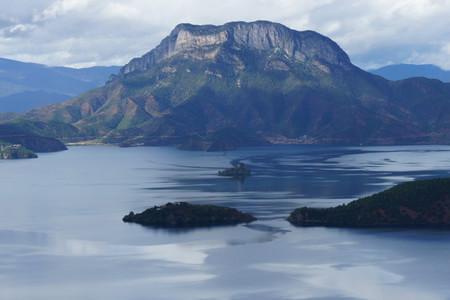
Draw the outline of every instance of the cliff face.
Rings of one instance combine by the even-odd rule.
[[[351,66],[350,61],[347,55],[339,46],[329,39],[317,33],[310,31],[301,32],[292,30],[285,26],[280,24],[262,21],[249,23],[241,22],[228,23],[221,26],[203,26],[187,24],[179,24],[157,47],[140,58],[134,59],[122,68],[121,73],[123,75],[138,71],[142,72],[147,70],[164,60],[177,55],[181,55],[195,59],[216,59],[224,49],[246,49],[281,54],[294,61],[299,63],[318,60],[331,64],[343,66]]]
[[[102,87],[70,101],[30,112],[25,118],[40,121],[57,121],[71,124],[66,128],[61,128],[59,137],[100,138],[107,142],[129,145],[178,145],[182,148],[217,148],[209,145],[220,145],[225,149],[239,147],[246,139],[259,144],[276,143],[366,144],[405,144],[450,143],[450,84],[419,78],[392,82],[366,72],[352,65],[344,51],[333,40],[311,31],[296,31],[276,23],[260,21],[251,23],[239,22],[228,23],[220,26],[180,24],[155,48],[140,58],[135,58],[122,68],[120,74]],[[220,141],[214,140],[220,135]]]

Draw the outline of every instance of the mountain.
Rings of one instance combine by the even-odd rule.
[[[437,227],[450,228],[450,178],[439,179],[419,180],[400,184],[383,192],[351,202],[347,204],[331,208],[309,208],[305,207],[297,209],[291,213],[288,219],[292,224],[299,226],[323,226],[346,227]]]
[[[0,58],[0,112],[23,112],[33,108],[40,107],[63,101],[78,95],[84,92],[103,85],[111,75],[118,72],[119,67],[94,67],[81,69],[77,69],[64,67],[51,67],[43,65],[31,63],[27,63],[6,59]]]
[[[253,22],[232,22],[220,26],[180,24],[155,48],[141,57],[133,59],[102,87],[66,102],[31,111],[26,116],[26,120],[61,122],[74,126],[78,131],[75,135],[86,139],[99,138],[107,142],[128,145],[177,145],[184,149],[208,148],[219,136],[221,141],[215,150],[236,148],[243,145],[241,141],[253,141],[245,146],[259,145],[268,141],[272,143],[309,143],[358,145],[363,144],[450,143],[450,84],[424,78],[390,81],[362,70],[352,64],[347,54],[331,39],[312,31],[296,31],[277,23],[257,21]]]
[[[429,64],[418,65],[414,64],[395,64],[382,67],[377,69],[370,70],[368,71],[372,73],[383,77],[390,80],[401,80],[409,78],[418,77],[423,77],[431,79],[437,79],[444,82],[450,82],[450,71],[444,70],[437,66]]]
[[[67,100],[71,98],[69,95],[52,92],[41,90],[37,90],[35,91],[27,91],[15,93],[4,97],[0,97],[0,111],[5,112],[25,112],[32,109],[37,107],[41,107],[49,105]]]
[[[7,123],[5,122],[11,121],[20,117],[21,115],[19,113],[9,112],[0,112],[0,123]]]

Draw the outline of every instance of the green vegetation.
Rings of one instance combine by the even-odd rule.
[[[290,215],[288,219],[292,224],[300,226],[325,226],[348,227],[446,227],[450,228],[450,178],[441,179],[419,180],[400,184],[383,192],[332,208],[309,208],[305,207],[297,209]]]
[[[46,122],[38,121],[32,121],[19,118],[4,124],[5,126],[9,126],[9,128],[13,128],[14,132],[25,132],[30,134],[61,139],[67,138],[67,139],[71,140],[71,138],[76,137],[80,134],[77,128],[69,124],[57,121],[50,121]]]
[[[42,136],[36,133],[22,124],[8,123],[6,124],[0,124],[0,144],[3,145],[2,156],[4,158],[24,158],[35,157],[34,152],[52,152],[66,150],[66,146],[58,140],[53,138]]]
[[[252,215],[235,210],[237,209],[211,205],[196,205],[183,202],[179,202],[177,203],[168,203],[162,206],[158,206],[148,209],[141,213],[137,213],[131,212],[123,218],[124,222],[136,223],[147,226],[157,227],[178,228],[201,227],[205,227],[227,225],[234,225],[242,223],[249,223],[256,220]]]
[[[13,144],[1,143],[0,141],[0,159],[14,159],[33,158],[37,158],[37,156],[35,153],[19,144]]]

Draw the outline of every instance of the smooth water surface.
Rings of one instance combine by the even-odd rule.
[[[304,205],[322,207],[337,205],[382,190],[399,182],[422,177],[450,176],[450,146],[358,147],[281,146],[243,150],[225,153],[183,152],[172,148],[121,148],[105,146],[72,147],[69,151],[41,155],[37,160],[0,161],[0,299],[153,299],[439,299],[450,299],[450,233],[445,231],[417,230],[363,230],[319,228],[295,228],[284,220],[291,210]],[[122,222],[120,218],[131,210],[137,211],[170,201],[184,201],[232,206],[256,215],[260,220],[250,225],[179,231],[147,228]],[[236,159],[250,164],[254,175],[242,182],[216,176],[217,171]]]

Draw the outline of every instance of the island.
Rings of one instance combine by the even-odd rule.
[[[37,155],[32,151],[26,148],[19,144],[0,143],[0,159],[20,159],[33,158],[37,158]]]
[[[218,171],[218,176],[231,177],[237,179],[243,179],[251,175],[251,171],[247,166],[246,164],[240,162],[240,163],[235,164],[233,167],[225,169],[225,170]]]
[[[140,213],[131,212],[122,218],[124,222],[140,224],[146,226],[168,228],[184,228],[205,227],[229,225],[235,225],[243,223],[249,223],[255,221],[255,217],[247,213],[242,212],[237,209],[213,205],[202,205],[192,204],[185,202],[180,202],[170,203],[150,208]]]
[[[319,226],[342,227],[399,227],[450,228],[450,178],[419,180],[410,182],[402,183],[377,194],[350,202],[350,203],[331,208],[313,208],[305,207],[299,208],[292,212],[288,218],[289,223],[298,226]]]

